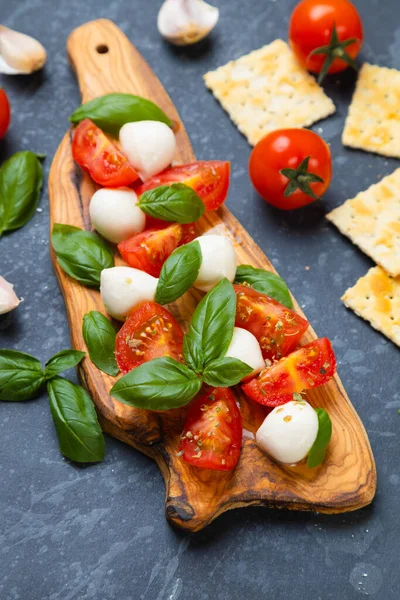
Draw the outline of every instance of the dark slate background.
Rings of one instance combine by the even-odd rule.
[[[67,127],[67,117],[79,102],[78,88],[66,60],[65,44],[68,33],[76,26],[99,16],[113,19],[137,46],[169,92],[184,121],[198,159],[229,159],[233,174],[228,205],[285,278],[319,334],[332,338],[339,361],[339,371],[350,397],[368,430],[378,469],[378,493],[372,506],[355,513],[333,517],[255,509],[230,512],[199,534],[190,536],[172,530],[163,518],[164,485],[158,469],[149,459],[109,437],[105,463],[85,468],[71,465],[60,456],[45,394],[35,402],[0,405],[0,599],[5,600],[115,600],[229,600],[257,598],[280,600],[356,599],[367,595],[382,600],[399,598],[399,513],[400,469],[398,460],[400,416],[398,348],[341,305],[340,297],[373,263],[324,220],[324,214],[398,167],[397,161],[343,148],[340,137],[354,83],[352,73],[328,82],[325,89],[337,105],[336,115],[314,126],[331,145],[334,161],[334,179],[323,203],[288,215],[271,209],[252,191],[246,170],[250,147],[203,85],[201,74],[279,37],[286,38],[288,17],[296,0],[219,0],[220,23],[210,39],[191,49],[173,49],[161,41],[155,25],[159,1],[129,0],[26,0],[0,0],[1,23],[37,36],[48,49],[49,61],[44,71],[29,77],[5,77],[0,81],[9,94],[13,110],[12,128],[0,147],[0,160],[23,148],[46,153],[45,172]],[[24,228],[0,239],[0,271],[26,300],[17,311],[0,318],[0,345],[32,353],[43,361],[69,345],[69,333],[62,299],[49,259],[48,222],[48,197],[45,189],[37,215]],[[366,40],[361,59],[381,65],[400,68],[400,32],[397,0],[355,0],[364,20]]]

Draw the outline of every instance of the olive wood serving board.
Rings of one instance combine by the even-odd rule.
[[[165,480],[166,490],[165,510],[168,522],[190,531],[198,531],[229,509],[253,505],[328,513],[337,513],[355,510],[371,503],[376,490],[376,473],[374,460],[366,432],[344,389],[338,376],[324,386],[308,392],[307,397],[314,407],[326,408],[334,424],[332,438],[324,464],[310,471],[303,465],[293,467],[278,465],[257,449],[253,435],[265,416],[264,408],[246,399],[238,387],[235,392],[240,403],[244,428],[244,440],[240,461],[235,470],[228,473],[197,469],[184,463],[177,453],[186,409],[157,413],[132,408],[110,397],[109,391],[115,379],[99,371],[87,357],[79,368],[80,379],[93,397],[103,430],[156,460]],[[102,19],[82,25],[70,34],[67,45],[69,60],[78,78],[83,103],[109,92],[124,92],[136,94],[152,100],[174,120],[178,149],[175,163],[187,163],[195,159],[187,134],[172,102],[162,85],[143,58],[119,28],[109,20]],[[74,163],[71,152],[71,129],[61,142],[52,164],[49,182],[51,228],[55,222],[91,229],[88,206],[96,185]],[[208,213],[198,223],[198,233],[213,232],[227,236],[234,242],[239,264],[248,264],[275,272],[274,267],[225,206],[216,211]],[[86,351],[82,335],[82,318],[90,309],[105,312],[98,292],[84,287],[61,270],[52,253],[53,264],[65,299],[73,348]],[[169,308],[185,328],[200,297],[196,292],[189,291]],[[306,343],[317,337],[311,327],[302,341]],[[295,301],[295,309],[302,315],[301,309]]]

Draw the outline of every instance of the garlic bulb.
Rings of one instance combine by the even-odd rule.
[[[165,0],[158,14],[158,30],[163,37],[170,42],[176,45],[187,45],[196,43],[208,35],[218,22],[219,14],[219,9],[210,5],[203,0]]]
[[[18,306],[22,300],[20,301],[13,290],[13,285],[8,282],[2,277],[0,275],[0,315],[10,312]]]
[[[29,74],[42,68],[46,61],[46,52],[43,46],[35,39],[29,36],[0,25],[0,73],[12,75],[19,74]]]

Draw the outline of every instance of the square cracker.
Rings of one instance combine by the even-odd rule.
[[[298,128],[307,126],[328,116],[335,112],[335,106],[318,85],[313,77],[301,67],[287,43],[279,39],[267,45],[204,75],[205,84],[210,89],[242,133],[246,136],[250,144],[254,145],[266,134],[276,129],[292,127]]]
[[[365,63],[361,68],[345,125],[342,138],[343,145],[377,153],[381,155],[400,158],[400,121],[399,108],[400,86],[400,71]]]
[[[352,309],[357,315],[370,322],[373,327],[381,332],[400,347],[400,277],[394,278],[390,277],[381,267],[374,267],[369,270],[365,276],[360,278],[353,287],[348,289],[341,299],[347,307]]]
[[[400,275],[400,168],[382,179],[379,183],[373,185],[365,191],[359,193],[355,198],[349,200],[325,216],[331,222],[356,245],[393,276]]]

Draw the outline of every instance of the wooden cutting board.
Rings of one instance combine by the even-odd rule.
[[[101,372],[86,358],[80,368],[80,378],[93,397],[103,430],[144,453],[156,461],[165,480],[166,490],[165,510],[168,522],[190,531],[198,531],[222,513],[230,509],[255,505],[330,513],[346,512],[363,507],[372,501],[376,487],[376,473],[374,460],[366,432],[344,389],[338,376],[325,386],[311,391],[306,395],[313,406],[325,408],[332,417],[333,434],[325,462],[312,471],[303,466],[292,467],[280,466],[259,451],[255,444],[254,434],[264,417],[264,408],[247,400],[238,388],[235,392],[240,403],[244,426],[244,442],[239,464],[233,472],[224,473],[197,469],[186,464],[176,455],[185,416],[185,408],[160,414],[132,408],[111,398],[109,391],[115,380]],[[67,43],[68,55],[79,82],[83,103],[109,92],[128,92],[150,99],[162,108],[174,121],[178,148],[177,162],[185,163],[196,160],[182,122],[165,90],[148,65],[123,33],[110,21],[102,19],[85,24],[72,32]],[[52,164],[49,182],[51,224],[60,223],[91,229],[87,206],[96,186],[74,163],[71,154],[71,129],[61,143]],[[199,233],[209,231],[228,236],[234,243],[239,263],[275,271],[272,265],[227,208],[223,207],[215,212],[207,213],[198,224]],[[66,275],[59,267],[53,254],[53,263],[65,299],[73,348],[86,351],[81,328],[83,315],[91,310],[105,311],[99,293],[84,287]],[[189,292],[169,308],[184,327],[187,323],[199,299],[198,294]],[[302,341],[306,343],[317,337],[311,327]],[[207,93],[202,87],[199,80],[199,93]],[[302,315],[301,309],[295,301],[295,309]]]

